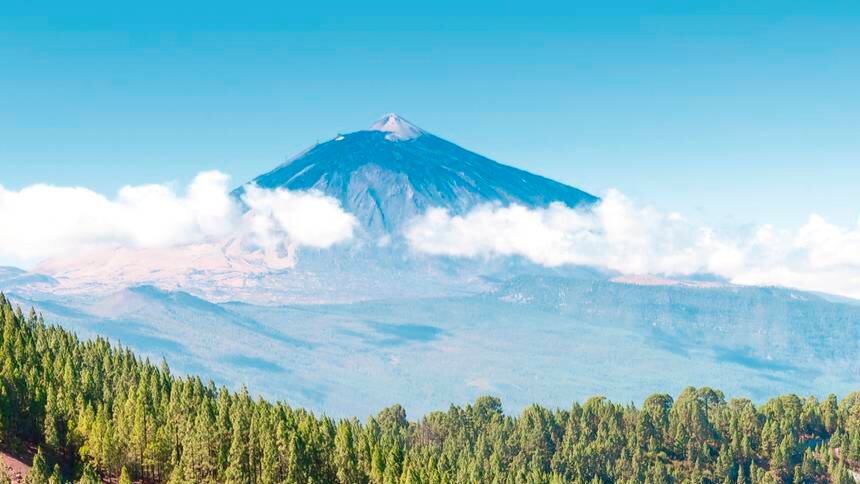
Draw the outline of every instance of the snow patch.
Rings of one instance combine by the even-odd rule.
[[[378,120],[371,125],[367,130],[374,131],[379,131],[388,133],[384,138],[391,141],[404,141],[417,138],[424,134],[424,131],[403,118],[394,113],[389,113]]]

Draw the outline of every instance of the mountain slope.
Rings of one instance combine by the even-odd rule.
[[[34,306],[51,322],[59,322],[86,338],[97,334],[119,340],[157,362],[163,355],[172,367],[239,388],[243,383],[253,392],[336,416],[362,415],[397,401],[419,414],[453,403],[464,403],[486,394],[498,395],[516,410],[536,401],[553,407],[594,393],[625,401],[644,399],[655,387],[678,393],[688,384],[720,387],[758,401],[781,390],[823,396],[830,392],[844,394],[855,389],[860,373],[860,307],[833,303],[812,294],[785,289],[731,286],[651,286],[560,277],[522,276],[499,284],[493,292],[455,297],[407,297],[342,304],[260,306],[243,303],[214,304],[182,292],[135,286],[100,298],[68,298],[58,302],[10,297],[25,309]]]
[[[519,204],[531,207],[542,206],[558,201],[573,207],[598,201],[596,197],[578,189],[516,168],[501,164],[424,131],[395,114],[389,114],[375,123],[367,130],[342,135],[304,151],[286,163],[252,181],[261,187],[297,190],[316,189],[339,200],[345,209],[355,215],[370,232],[394,232],[412,217],[420,214],[430,207],[442,207],[459,214],[482,203]],[[241,195],[243,189],[239,188],[234,194]]]

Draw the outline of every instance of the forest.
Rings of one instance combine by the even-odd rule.
[[[404,409],[396,404],[366,419],[334,419],[283,403],[252,397],[246,389],[235,392],[193,376],[174,376],[164,360],[156,365],[105,339],[83,340],[60,327],[46,324],[34,309],[26,314],[0,294],[0,447],[6,452],[33,455],[28,483],[95,482],[246,483],[344,483],[404,484],[421,483],[693,483],[854,483],[853,469],[860,469],[860,393],[821,399],[788,395],[776,397],[758,406],[745,397],[728,399],[717,389],[689,387],[678,395],[652,394],[640,405],[614,403],[598,396],[561,410],[532,405],[517,415],[506,415],[498,398],[482,396],[469,406],[454,406],[410,421]],[[0,470],[0,483],[10,481]]]

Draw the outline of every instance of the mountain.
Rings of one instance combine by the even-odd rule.
[[[283,188],[291,190],[315,189],[337,199],[345,209],[355,215],[370,233],[394,233],[411,218],[421,214],[430,207],[442,207],[457,215],[483,203],[518,204],[530,207],[545,206],[553,202],[562,202],[571,207],[592,204],[599,199],[579,189],[489,159],[436,136],[391,113],[373,123],[368,129],[338,136],[331,140],[311,147],[275,169],[256,178],[251,181],[264,189]],[[233,192],[239,197],[243,192],[242,187]]]
[[[452,258],[418,254],[397,243],[380,244],[381,237],[360,237],[330,249],[300,248],[292,266],[276,267],[244,245],[239,236],[176,247],[140,249],[115,248],[40,265],[43,276],[0,267],[0,290],[11,290],[17,303],[44,311],[48,321],[61,323],[84,337],[100,335],[120,340],[155,360],[163,356],[179,371],[197,373],[235,387],[245,383],[251,390],[334,415],[363,414],[397,401],[420,413],[451,403],[463,403],[485,394],[499,395],[517,409],[535,401],[556,406],[595,393],[622,400],[640,400],[657,387],[678,393],[686,385],[715,386],[756,399],[787,391],[817,394],[849,392],[860,377],[860,308],[856,303],[789,289],[739,286],[702,274],[682,281],[645,274],[633,275],[567,265],[549,269],[520,258]],[[409,219],[434,206],[459,214],[479,204],[521,204],[532,208],[559,201],[572,207],[587,207],[598,199],[581,190],[489,160],[433,135],[393,114],[364,129],[317,145],[252,182],[266,189],[317,190],[335,198],[361,221],[365,234],[395,236]]]
[[[0,266],[0,285],[8,290],[11,289],[25,288],[33,286],[45,286],[49,287],[54,285],[58,282],[51,277],[41,274],[30,273],[24,270],[14,267]]]

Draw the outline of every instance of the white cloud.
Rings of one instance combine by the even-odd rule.
[[[28,266],[44,259],[109,247],[142,248],[166,248],[217,240],[247,233],[269,245],[284,244],[292,248],[304,246],[327,247],[351,238],[355,219],[343,211],[335,200],[313,192],[271,191],[249,186],[244,201],[250,210],[244,215],[228,191],[228,176],[216,171],[201,172],[181,195],[167,185],[156,184],[125,187],[112,199],[85,188],[35,184],[14,192],[0,186],[0,263]]]
[[[692,273],[710,265],[707,255],[710,251],[717,257],[712,263],[721,264],[720,258],[727,259],[724,249],[707,231],[693,227],[676,214],[666,216],[651,208],[637,208],[618,191],[610,191],[600,204],[589,211],[572,209],[561,203],[555,203],[546,208],[530,209],[517,205],[504,207],[489,205],[482,206],[462,216],[452,216],[443,209],[432,209],[407,227],[406,236],[413,248],[431,254],[473,257],[478,256],[517,255],[549,267],[570,264],[599,266],[627,273]],[[712,250],[701,250],[708,245]]]
[[[284,189],[266,190],[253,185],[247,185],[242,200],[251,209],[245,217],[257,241],[262,245],[270,245],[281,240],[288,240],[293,244],[318,248],[328,248],[337,243],[351,238],[358,222],[354,216],[344,211],[337,200],[318,191],[289,191]]]
[[[830,224],[821,216],[814,214],[809,217],[808,222],[799,231],[795,241],[796,246],[809,252],[810,265],[819,268],[832,268],[840,266],[847,266],[860,267],[860,219],[856,227],[846,229]]]
[[[429,254],[465,257],[519,256],[548,267],[573,264],[601,267],[625,274],[652,274],[682,276],[700,273],[716,274],[738,284],[779,285],[860,297],[860,225],[847,229],[833,225],[816,215],[796,231],[780,230],[766,224],[749,233],[727,233],[689,222],[679,213],[664,214],[650,207],[637,206],[618,191],[610,190],[598,205],[589,210],[576,210],[559,203],[544,208],[530,209],[516,205],[507,206],[485,205],[460,216],[454,216],[441,209],[431,209],[408,226],[404,234],[414,250]]]
[[[637,205],[617,191],[610,191],[593,210],[573,210],[560,203],[537,209],[484,205],[458,217],[440,209],[431,209],[408,226],[405,235],[411,247],[418,252],[461,257],[519,256],[549,267],[571,264],[604,267],[624,274],[682,275],[713,273],[740,284],[788,286],[860,298],[860,224],[841,228],[814,214],[797,230],[784,230],[767,224],[742,232],[727,232],[687,221],[680,212],[663,213],[651,207]],[[190,266],[221,264],[228,269],[246,265],[273,270],[292,266],[296,249],[302,247],[325,248],[350,240],[359,224],[354,216],[344,211],[336,200],[316,191],[300,192],[247,186],[242,201],[246,210],[242,210],[228,191],[229,177],[217,171],[200,173],[181,193],[167,185],[124,186],[113,199],[84,188],[36,184],[17,191],[0,188],[0,263],[29,267],[45,259],[121,247],[135,270],[152,273],[152,260],[159,260],[164,271],[180,265],[177,260],[187,256]],[[381,238],[376,246],[383,248],[390,241]],[[133,251],[147,248],[148,258]]]

